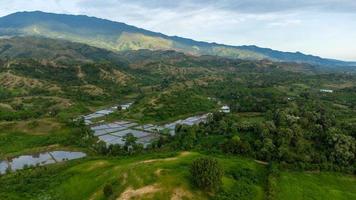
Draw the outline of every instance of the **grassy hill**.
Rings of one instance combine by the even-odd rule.
[[[212,195],[194,187],[191,183],[189,172],[189,165],[195,159],[204,155],[193,152],[184,152],[177,154],[153,154],[129,158],[110,159],[102,158],[91,159],[60,165],[27,170],[26,174],[20,175],[11,175],[0,177],[0,180],[5,186],[0,188],[0,197],[3,199],[17,199],[30,198],[39,199],[43,198],[56,199],[71,199],[75,200],[90,199],[105,199],[103,192],[104,185],[112,185],[113,189],[113,194],[110,199],[170,199],[210,199]],[[216,157],[223,166],[225,173],[223,179],[223,190],[227,192],[231,192],[238,188],[244,188],[244,192],[239,195],[241,199],[254,199],[259,200],[265,197],[264,189],[265,174],[265,166],[248,159],[217,156]],[[234,175],[247,170],[250,174],[239,181]],[[16,183],[20,178],[22,181]],[[257,181],[253,180],[257,176]],[[45,180],[48,184],[43,184]]]
[[[316,56],[306,55],[298,52],[296,53],[284,52],[261,48],[254,46],[231,46],[212,43],[200,42],[175,36],[170,36],[142,29],[122,23],[105,20],[92,17],[45,13],[41,12],[19,12],[0,18],[0,36],[4,37],[18,35],[44,36],[45,37],[70,40],[71,41],[85,43],[94,46],[116,51],[145,49],[156,50],[173,50],[182,52],[193,55],[213,55],[226,57],[253,60],[257,60],[268,59],[273,61],[307,63],[335,68],[340,67],[347,67],[341,69],[353,69],[354,63],[351,63],[328,59],[324,59]]]
[[[267,199],[323,199],[328,200],[355,199],[355,177],[334,173],[282,172],[276,186],[275,197],[268,197],[269,187],[267,183],[268,171],[267,166],[250,159],[228,156],[210,156],[218,159],[224,170],[222,182],[222,194],[225,192],[236,195],[222,198],[221,194],[214,197],[211,193],[201,191],[192,184],[189,172],[189,166],[193,160],[206,155],[194,152],[182,152],[177,154],[173,153],[141,155],[129,158],[93,158],[26,170],[21,173],[0,177],[1,186],[0,191],[0,198],[13,200],[22,199],[71,199],[75,200],[90,199],[94,200],[105,199],[117,199],[121,200],[132,199],[173,199],[198,199],[202,200],[209,199],[254,199],[258,200]],[[113,189],[112,195],[108,198],[104,196],[103,189],[107,185],[111,185]]]

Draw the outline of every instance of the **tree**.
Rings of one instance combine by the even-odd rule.
[[[166,78],[165,78],[161,81],[160,86],[160,87],[162,90],[168,87],[169,85],[169,80]]]
[[[97,150],[95,151],[101,154],[106,155],[108,153],[108,149],[106,143],[102,141],[100,141],[94,145],[94,149]]]
[[[133,149],[136,145],[137,138],[131,133],[128,134],[123,137],[123,139],[125,142],[125,146],[124,146],[126,151],[131,152],[133,151]]]
[[[193,181],[196,186],[204,190],[211,191],[215,191],[220,187],[221,183],[221,179],[223,175],[223,170],[217,160],[212,158],[205,157],[203,158],[199,158],[194,161],[193,162],[190,167],[190,172]]]
[[[268,138],[265,138],[262,143],[263,145],[260,151],[261,155],[260,155],[262,159],[266,160],[268,161],[272,159],[272,156],[274,153],[275,146],[274,145],[272,139]]]
[[[6,174],[8,174],[12,172],[11,166],[10,165],[6,168],[5,173]]]
[[[238,154],[240,153],[243,154],[250,152],[251,148],[249,143],[247,142],[241,141],[240,137],[236,135],[230,139],[226,140],[222,145],[222,147],[223,151],[227,153]]]
[[[125,143],[125,146],[134,146],[134,144],[136,144],[137,139],[132,133],[128,133],[130,134],[125,135],[123,139],[124,139]]]
[[[336,163],[344,166],[348,166],[350,164],[355,162],[356,148],[356,144],[355,139],[350,136],[344,135],[345,134],[340,134],[332,133],[329,137],[328,141],[330,146],[332,150],[330,154],[330,157],[332,161]],[[332,132],[334,131],[329,131]]]

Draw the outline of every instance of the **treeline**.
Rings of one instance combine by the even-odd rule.
[[[288,107],[276,109],[274,112],[268,112],[266,118],[269,120],[252,125],[240,124],[233,117],[220,113],[215,113],[206,124],[191,127],[187,126],[178,126],[176,130],[176,135],[164,141],[162,146],[167,146],[173,149],[191,150],[192,149],[216,153],[238,154],[252,157],[256,159],[268,162],[278,162],[282,167],[309,170],[329,170],[355,172],[356,150],[355,130],[349,127],[355,127],[354,123],[345,128],[336,124],[335,118],[332,114],[322,108],[317,106],[315,102],[305,102],[306,106],[291,103]]]
[[[178,125],[174,136],[167,134],[161,134],[160,138],[144,149],[142,145],[136,143],[136,138],[128,136],[124,145],[112,145],[108,146],[104,143],[97,143],[93,146],[99,153],[112,156],[134,154],[150,151],[161,151],[192,150],[203,151],[207,153],[242,155],[266,162],[274,163],[278,163],[280,167],[289,169],[312,170],[323,170],[340,171],[354,173],[356,169],[356,146],[355,131],[356,123],[338,124],[335,117],[331,111],[323,108],[323,104],[316,101],[311,100],[303,102],[291,102],[287,106],[271,111],[266,112],[266,121],[250,123],[241,123],[238,117],[230,114],[226,114],[218,112],[213,114],[209,117],[207,122],[192,126]]]

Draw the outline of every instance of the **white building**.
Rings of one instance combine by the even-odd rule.
[[[221,107],[220,112],[229,113],[230,113],[230,107],[226,105],[225,105]]]
[[[320,92],[329,93],[333,93],[333,90],[327,89],[320,89]]]

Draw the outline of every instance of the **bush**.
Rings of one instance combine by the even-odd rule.
[[[258,177],[254,172],[253,170],[246,168],[241,169],[236,171],[233,171],[232,174],[231,174],[234,179],[239,181],[243,181],[250,184],[254,184],[258,182]]]
[[[106,184],[103,189],[104,196],[107,198],[111,196],[113,193],[113,189],[111,184]]]
[[[222,190],[217,193],[212,199],[215,200],[247,200],[254,199],[256,192],[254,188],[254,186],[250,185],[249,184],[245,182],[240,182],[242,183],[235,184],[231,190],[225,191]]]
[[[207,158],[199,158],[194,161],[193,162],[190,167],[190,171],[192,178],[193,181],[196,186],[204,190],[214,191],[218,189],[220,187],[221,183],[221,179],[223,175],[223,170],[222,168],[216,159],[205,157]]]

